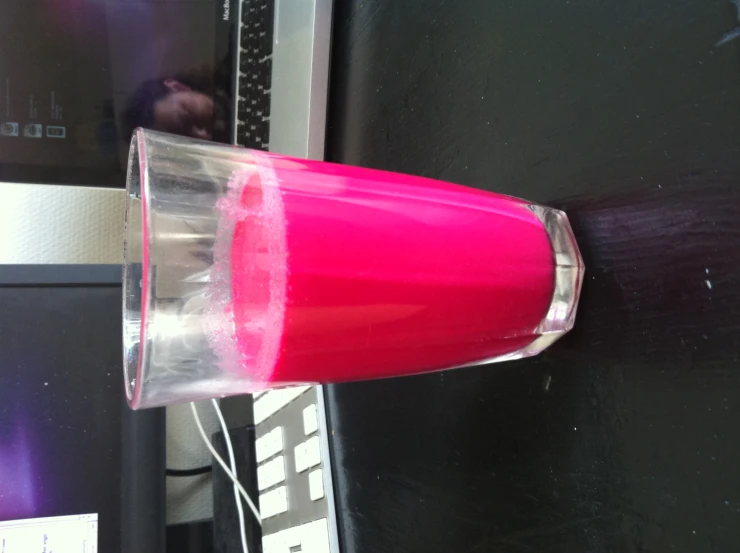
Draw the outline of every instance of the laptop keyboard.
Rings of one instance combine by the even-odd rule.
[[[240,7],[241,21],[239,36],[240,44],[238,66],[239,66],[236,141],[238,145],[254,149],[267,150],[269,146],[269,129],[273,34],[274,22],[274,0],[242,0]]]

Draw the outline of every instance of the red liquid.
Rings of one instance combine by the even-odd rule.
[[[233,179],[242,206],[251,214],[236,221],[231,246],[231,269],[235,338],[245,368],[256,380],[275,383],[332,382],[410,374],[463,365],[512,353],[530,344],[537,337],[535,330],[547,313],[553,295],[554,261],[548,236],[540,220],[519,200],[427,179],[341,166],[259,155],[257,162],[268,166],[255,173]]]

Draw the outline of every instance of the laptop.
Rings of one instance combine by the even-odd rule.
[[[0,263],[114,263],[121,259],[119,217],[122,193],[99,187],[124,188],[129,138],[137,126],[304,158],[323,159],[324,153],[333,0],[48,0],[2,0],[0,10],[0,192],[7,198],[2,220],[19,239],[0,252]],[[270,392],[255,400],[260,503],[266,519],[263,531],[265,552],[301,547],[313,551],[338,551],[322,388],[307,388]]]

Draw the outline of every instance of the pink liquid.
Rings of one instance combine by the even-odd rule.
[[[333,382],[418,373],[452,367],[505,355],[525,347],[536,338],[535,330],[547,313],[553,295],[554,261],[548,236],[540,220],[519,200],[427,179],[349,167],[259,155],[260,172],[246,172],[233,178],[240,209],[250,214],[236,221],[231,245],[232,309],[236,329],[234,335],[244,366],[255,379],[270,383]]]

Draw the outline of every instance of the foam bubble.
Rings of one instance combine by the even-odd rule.
[[[223,370],[250,377],[255,384],[268,381],[278,360],[284,325],[287,275],[287,261],[284,204],[276,175],[268,157],[254,152],[255,164],[236,170],[229,181],[227,192],[217,203],[220,217],[214,245],[214,264],[208,288],[208,338]],[[267,284],[267,303],[256,300]],[[245,229],[255,231],[247,237],[240,234]],[[245,268],[244,257],[254,255]],[[238,304],[234,301],[235,293],[241,298]],[[254,193],[244,187],[256,188]],[[235,233],[240,236],[235,240]]]

